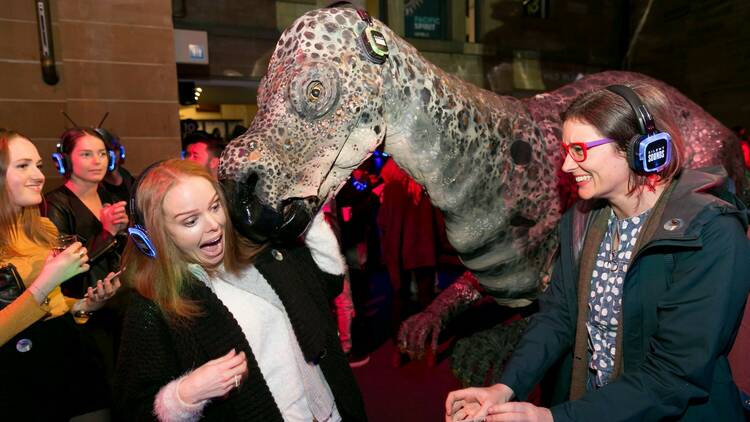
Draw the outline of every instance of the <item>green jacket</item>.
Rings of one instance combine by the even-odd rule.
[[[585,393],[585,375],[572,369],[586,367],[587,354],[575,353],[576,333],[585,318],[579,318],[579,303],[589,292],[579,292],[579,269],[595,256],[597,248],[586,248],[586,238],[594,238],[609,213],[609,208],[580,203],[564,216],[560,225],[561,248],[549,287],[539,299],[540,306],[499,381],[512,389],[521,401],[552,367],[559,371],[553,401],[567,400],[571,389],[581,391],[582,397],[555,405],[551,409],[555,421],[653,421],[665,419],[691,421],[717,420],[726,421],[744,420],[738,391],[733,381],[727,358],[739,326],[750,285],[750,241],[746,236],[748,221],[746,207],[724,188],[727,184],[726,174],[720,167],[700,170],[683,170],[659,200],[642,231],[624,283],[621,323],[619,376],[606,386],[595,391]],[[588,289],[591,271],[585,277]]]

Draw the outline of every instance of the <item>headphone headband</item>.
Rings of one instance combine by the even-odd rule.
[[[646,107],[635,92],[630,88],[624,85],[609,85],[606,89],[622,97],[631,107],[635,114],[639,130],[642,135],[648,135],[657,131],[655,123],[653,118]]]

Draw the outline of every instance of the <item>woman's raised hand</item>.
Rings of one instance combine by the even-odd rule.
[[[192,404],[209,399],[226,395],[232,388],[239,388],[240,383],[247,375],[247,360],[244,352],[236,353],[234,348],[225,355],[207,362],[182,379],[178,389],[178,395],[185,403]]]
[[[103,228],[114,236],[120,231],[126,228],[128,224],[128,217],[125,209],[126,201],[120,201],[113,204],[104,204],[100,214],[100,220]]]

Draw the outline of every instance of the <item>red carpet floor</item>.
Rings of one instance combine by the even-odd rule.
[[[415,421],[427,421],[432,422],[444,420],[444,402],[448,392],[460,388],[458,380],[452,375],[448,359],[444,358],[434,367],[430,368],[422,361],[410,362],[399,368],[394,368],[391,363],[395,347],[389,339],[371,354],[369,363],[353,370],[363,395],[369,422]]]

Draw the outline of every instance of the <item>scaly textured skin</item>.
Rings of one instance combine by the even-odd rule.
[[[408,354],[412,358],[420,359],[424,356],[427,339],[431,339],[429,344],[434,356],[437,347],[439,334],[446,322],[456,315],[460,314],[472,304],[483,296],[474,286],[476,279],[471,273],[467,271],[442,292],[424,311],[414,315],[404,321],[399,329],[398,338],[398,347],[400,352]]]
[[[290,199],[303,199],[312,214],[343,185],[350,173],[382,143],[398,164],[426,189],[434,205],[444,212],[448,237],[466,266],[475,274],[484,291],[506,306],[525,306],[540,292],[540,274],[545,274],[556,241],[555,226],[574,197],[569,181],[560,171],[563,156],[560,152],[561,114],[578,94],[615,83],[646,81],[662,89],[668,97],[685,138],[689,168],[723,163],[734,177],[742,174],[738,140],[730,131],[672,87],[640,74],[614,71],[591,75],[554,91],[523,100],[498,95],[471,85],[441,70],[423,58],[418,51],[375,19],[372,25],[384,35],[391,54],[382,66],[369,61],[358,40],[367,24],[351,9],[323,9],[309,12],[295,21],[281,36],[258,93],[258,112],[249,130],[231,142],[221,159],[220,177],[250,186],[255,200],[283,214]]]

